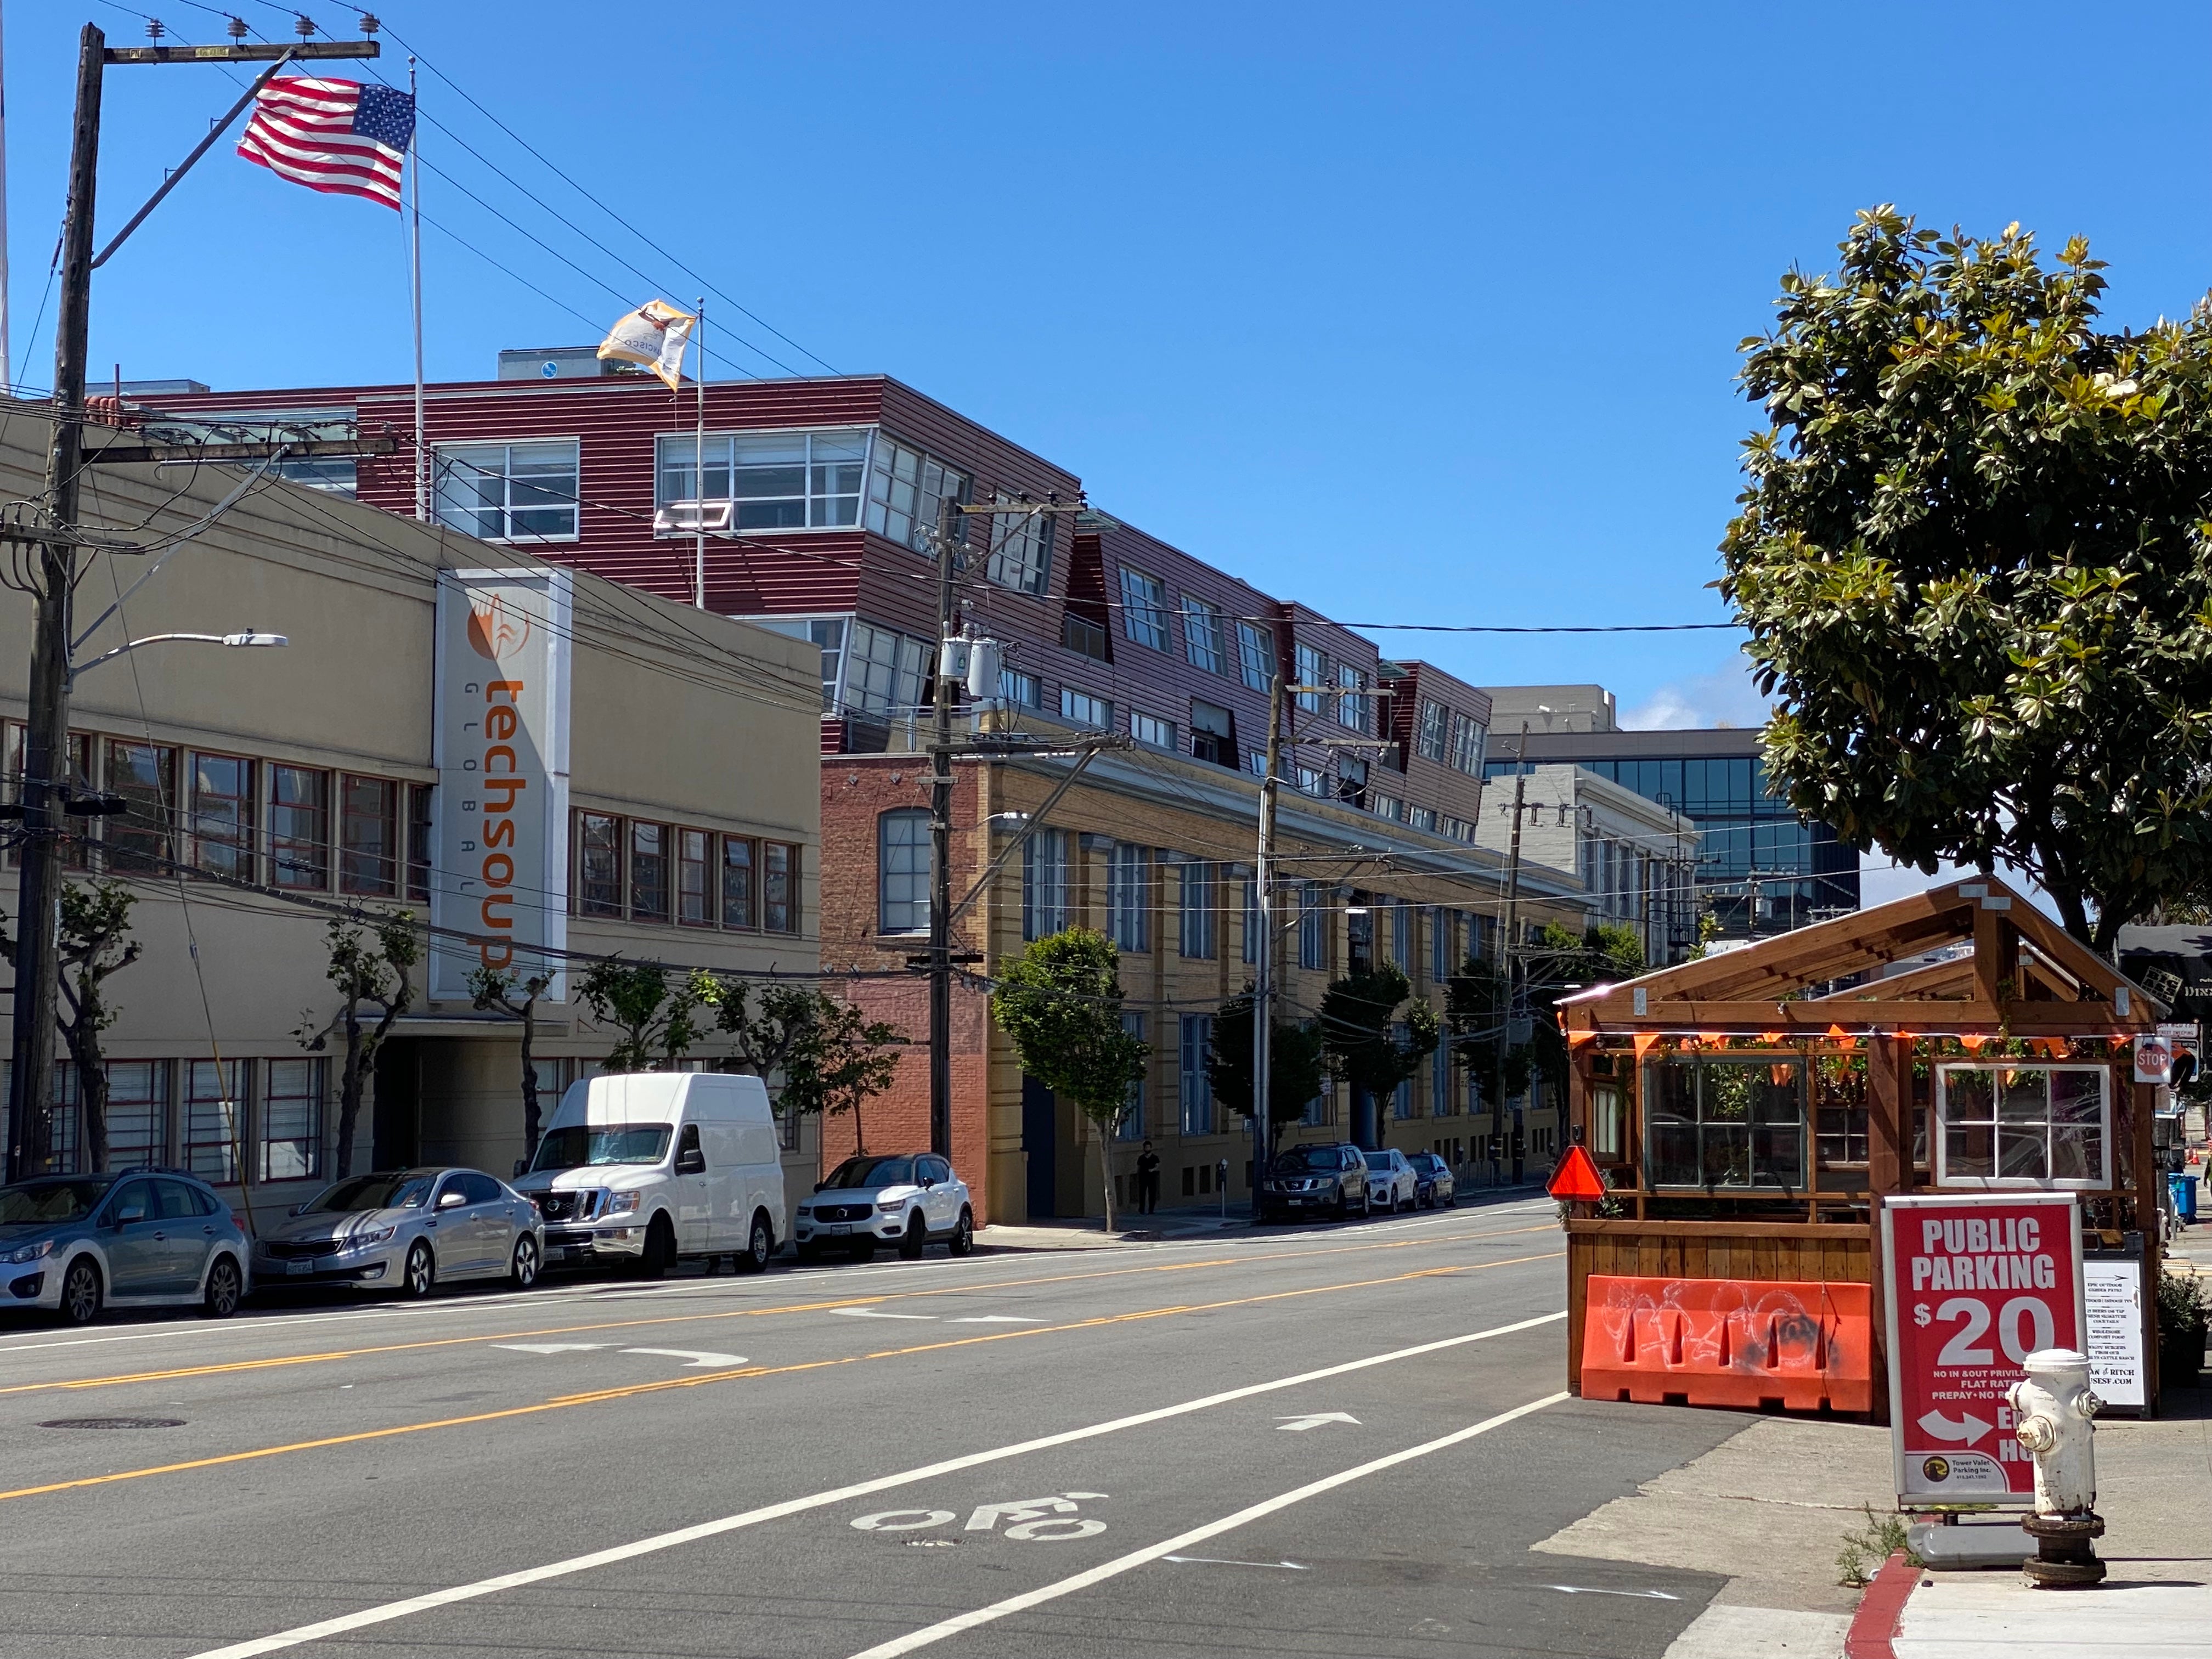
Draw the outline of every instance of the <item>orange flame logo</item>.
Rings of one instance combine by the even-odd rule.
[[[471,647],[479,654],[495,662],[519,651],[530,637],[532,626],[528,614],[495,595],[482,601],[471,599],[467,635]]]

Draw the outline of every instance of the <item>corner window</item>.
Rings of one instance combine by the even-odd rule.
[[[576,440],[518,443],[438,446],[434,452],[434,511],[439,521],[466,534],[489,541],[574,540],[579,535],[580,446]]]
[[[988,574],[994,583],[1024,592],[1042,595],[1048,585],[1054,517],[1041,512],[1001,513],[992,514]],[[994,497],[998,506],[1019,506],[1014,498],[1001,492]]]
[[[1125,634],[1131,641],[1163,652],[1168,649],[1168,629],[1164,584],[1158,579],[1124,566],[1120,572]]]
[[[857,621],[853,626],[846,669],[846,706],[872,714],[897,714],[922,707],[927,648],[924,641]]]
[[[921,809],[900,809],[882,813],[878,819],[879,932],[887,934],[919,933],[929,929],[931,848],[928,811]]]
[[[1210,673],[1224,673],[1228,671],[1220,607],[1186,594],[1182,602],[1187,659],[1193,665]]]
[[[1939,1064],[1936,1101],[1939,1132],[1935,1181],[1940,1187],[2100,1189],[2110,1185],[2110,1071],[2103,1066]]]
[[[1692,1056],[1649,1064],[1644,1070],[1646,1157],[1652,1186],[1799,1191],[1806,1185],[1806,1109],[1804,1064],[1798,1058],[1748,1058]]]
[[[1450,714],[1449,764],[1468,775],[1480,777],[1483,772],[1486,729],[1482,724],[1462,714],[1455,712]]]
[[[940,521],[945,501],[967,501],[969,479],[963,474],[878,431],[875,436],[869,474],[866,528],[919,552],[931,551],[929,535]],[[964,541],[964,524],[959,528]]]
[[[1241,620],[1237,624],[1239,678],[1248,688],[1262,691],[1269,690],[1275,671],[1274,638],[1272,630],[1261,624]]]
[[[793,638],[807,640],[817,646],[821,653],[822,708],[826,714],[838,708],[848,618],[841,617],[753,617],[744,618],[763,629]]]
[[[866,428],[824,431],[709,434],[705,442],[702,477],[697,439],[691,435],[667,435],[659,440],[658,504],[661,508],[729,502],[728,527],[745,530],[858,527],[870,435]]]
[[[1432,700],[1423,700],[1420,708],[1415,750],[1423,757],[1441,764],[1446,761],[1448,711],[1443,704]]]

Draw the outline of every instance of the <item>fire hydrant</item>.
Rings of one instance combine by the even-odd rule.
[[[2095,1486],[2093,1419],[2103,1404],[2089,1388],[2087,1358],[2074,1350],[2054,1348],[2030,1352],[2024,1363],[2027,1376],[2009,1389],[2008,1397],[2015,1414],[2015,1438],[2034,1456],[2035,1508],[2021,1524],[2038,1542],[2038,1553],[2022,1563],[2027,1576],[2039,1588],[2083,1587],[2103,1580],[2107,1566],[2094,1555],[2091,1540],[2103,1534],[2106,1522],[2094,1513]]]

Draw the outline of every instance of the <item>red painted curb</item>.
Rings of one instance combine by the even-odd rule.
[[[1898,1633],[1905,1604],[1918,1582],[1919,1571],[1902,1551],[1893,1553],[1874,1577],[1854,1616],[1844,1641],[1845,1659],[1895,1659],[1893,1640]]]

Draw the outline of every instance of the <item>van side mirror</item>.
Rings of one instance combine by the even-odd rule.
[[[146,1218],[146,1210],[142,1201],[121,1207],[115,1216],[114,1225],[119,1228],[143,1221]]]
[[[440,1196],[437,1205],[438,1209],[459,1206],[466,1201],[466,1194],[458,1190],[448,1190]]]
[[[703,1172],[706,1167],[702,1152],[699,1147],[686,1147],[678,1152],[674,1167],[675,1173],[681,1175]]]

